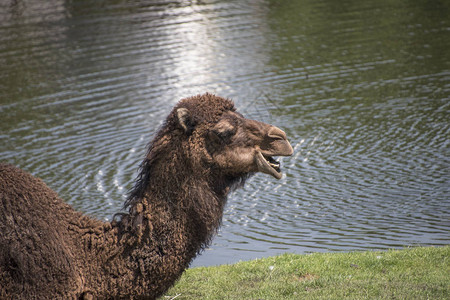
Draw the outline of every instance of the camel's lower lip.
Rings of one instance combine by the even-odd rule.
[[[271,175],[277,179],[281,179],[282,176],[280,167],[280,163],[274,159],[270,156],[265,156],[260,152],[258,151],[256,155],[256,163],[258,167],[258,171]]]

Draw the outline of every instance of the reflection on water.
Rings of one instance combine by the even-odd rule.
[[[261,174],[252,178],[244,190],[236,191],[229,200],[221,232],[207,251],[195,261],[194,265],[210,265],[287,252],[338,251],[400,247],[411,245],[444,245],[450,242],[450,180],[449,143],[450,129],[449,4],[437,1],[383,2],[369,0],[359,4],[352,1],[159,1],[154,3],[119,1],[112,2],[51,0],[47,1],[8,1],[0,3],[0,114],[0,160],[16,164],[42,178],[68,202],[78,209],[107,220],[121,208],[148,142],[174,103],[183,97],[208,91],[234,99],[238,107],[246,116],[275,124],[286,131],[295,149],[294,157],[282,159],[286,175],[280,182]]]

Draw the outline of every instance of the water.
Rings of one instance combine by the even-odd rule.
[[[63,1],[3,1],[0,5],[0,160],[15,164],[41,178],[75,208],[106,221],[120,209],[135,176],[147,144],[173,105],[181,98],[208,91],[234,99],[238,108],[245,116],[274,124],[286,131],[295,150],[293,157],[281,159],[285,175],[279,182],[264,174],[253,177],[244,188],[230,196],[221,230],[211,246],[193,265],[213,265],[289,252],[298,253],[396,248],[419,245],[447,245],[450,241],[450,42],[450,5],[443,1],[316,1]]]

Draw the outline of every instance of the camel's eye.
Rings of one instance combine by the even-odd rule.
[[[221,141],[226,143],[230,141],[231,137],[236,133],[236,127],[229,121],[231,120],[221,120],[220,122],[216,124],[212,130],[213,135],[215,136],[217,140]]]

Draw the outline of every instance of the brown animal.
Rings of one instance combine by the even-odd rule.
[[[267,173],[279,179],[281,175],[279,165],[271,156],[287,156],[294,153],[284,132],[276,127],[253,120],[246,119],[236,111],[232,101],[209,94],[205,94],[181,100],[172,111],[150,145],[136,182],[125,205],[128,212],[117,217],[110,223],[101,222],[77,212],[39,179],[10,165],[0,165],[0,299],[108,299],[112,298],[143,299],[155,299],[169,289],[189,265],[193,258],[208,245],[220,224],[227,195],[233,188],[241,186],[250,175],[256,172]]]

